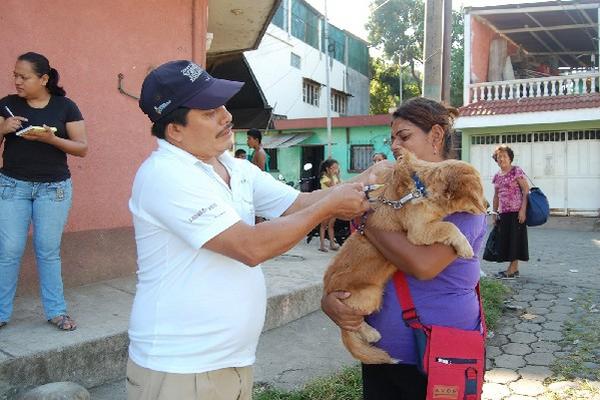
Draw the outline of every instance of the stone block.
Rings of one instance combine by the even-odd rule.
[[[528,345],[520,343],[510,343],[503,346],[502,345],[502,349],[506,354],[517,355],[524,355],[528,354],[532,352],[532,350]]]
[[[549,377],[553,375],[552,371],[548,367],[542,366],[537,366],[529,365],[517,371],[520,375],[522,379],[531,380],[543,381]]]
[[[519,375],[515,372],[513,370],[501,368],[495,368],[485,372],[485,381],[491,383],[506,384],[515,381],[519,379]]]
[[[29,391],[22,396],[20,400],[90,400],[90,394],[84,387],[72,382],[55,382],[40,386]]]
[[[522,379],[515,382],[510,383],[509,386],[510,389],[514,394],[526,396],[530,396],[534,397],[540,395],[545,392],[545,388],[540,381]]]
[[[528,365],[550,366],[555,359],[554,355],[551,353],[539,352],[535,352],[525,356],[525,360],[526,360]]]

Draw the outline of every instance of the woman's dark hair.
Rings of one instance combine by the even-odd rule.
[[[511,162],[512,163],[514,159],[514,153],[512,149],[508,146],[504,145],[499,145],[494,151],[492,157],[496,162],[497,160],[497,156],[499,152],[505,152],[508,156]]]
[[[187,126],[187,116],[191,108],[179,107],[163,117],[157,121],[153,123],[151,130],[151,134],[155,136],[160,139],[165,139],[166,128],[168,124],[173,123],[183,126]]]
[[[330,158],[321,162],[319,170],[319,177],[323,177],[323,175],[328,171],[326,170],[335,164],[339,164],[339,162],[337,160]]]
[[[38,77],[42,77],[44,75],[48,75],[49,79],[46,85],[46,88],[51,95],[60,96],[65,96],[66,92],[62,87],[58,86],[60,76],[57,70],[50,67],[49,60],[44,56],[38,53],[32,52],[28,52],[17,57],[19,61],[26,61],[31,64],[35,73]]]
[[[454,157],[453,150],[453,127],[454,121],[458,115],[458,110],[452,107],[446,106],[436,101],[422,97],[416,97],[408,100],[399,106],[392,115],[394,120],[400,118],[409,121],[418,127],[426,133],[429,133],[434,125],[438,125],[444,130],[443,147],[443,154],[444,158],[450,158]]]

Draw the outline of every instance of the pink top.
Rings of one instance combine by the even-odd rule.
[[[499,213],[517,212],[520,210],[522,202],[522,194],[521,189],[517,181],[518,178],[524,178],[524,173],[521,168],[517,166],[513,166],[510,171],[505,174],[501,174],[501,171],[495,174],[492,182],[498,194],[499,202]]]

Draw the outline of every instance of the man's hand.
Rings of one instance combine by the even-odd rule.
[[[363,185],[360,183],[349,183],[347,184],[340,184],[335,186],[328,191],[327,195],[323,200],[328,202],[332,215],[337,218],[349,220],[369,210],[370,206],[363,190]]]
[[[332,321],[342,329],[349,331],[357,331],[364,320],[364,315],[348,306],[341,301],[342,300],[347,298],[351,295],[350,292],[338,291],[328,294],[324,294],[321,301],[321,308]]]

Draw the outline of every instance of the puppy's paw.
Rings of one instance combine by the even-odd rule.
[[[453,247],[454,247],[456,252],[459,257],[464,258],[472,258],[474,255],[473,249],[466,239],[464,241],[462,240],[457,243],[454,243]]]
[[[456,252],[457,255],[462,258],[469,258],[473,257],[473,249],[470,244],[466,237],[461,234],[458,238],[452,240],[452,246]]]
[[[363,323],[360,328],[360,332],[364,339],[369,343],[374,343],[378,342],[381,338],[381,335],[377,330],[366,323]]]

